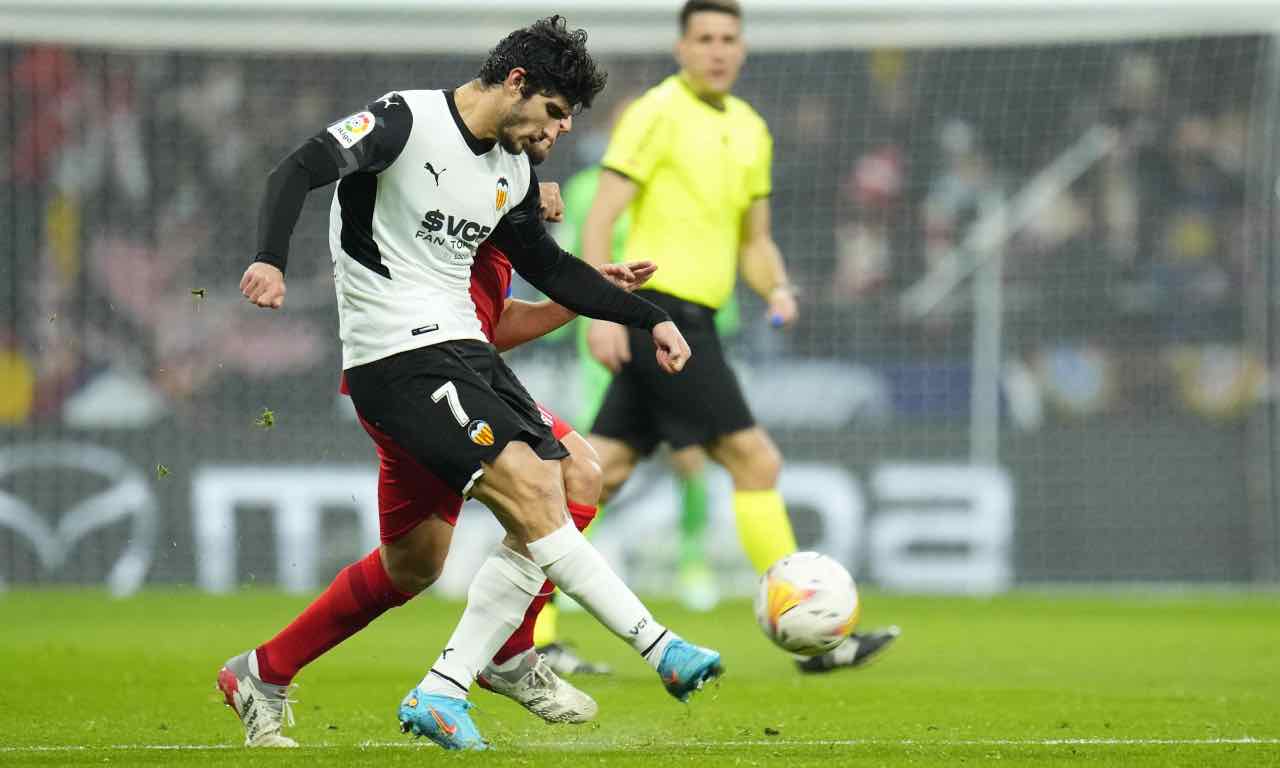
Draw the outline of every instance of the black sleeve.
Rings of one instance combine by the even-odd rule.
[[[648,330],[670,318],[661,308],[612,284],[593,267],[561,249],[544,227],[540,209],[540,197],[537,177],[531,173],[530,188],[525,198],[502,219],[489,239],[506,254],[515,269],[530,283],[559,304],[579,314]]]
[[[282,160],[270,173],[258,217],[258,247],[255,261],[268,263],[284,271],[287,265],[289,242],[308,192],[356,172],[380,173],[394,162],[407,142],[412,126],[412,114],[402,96],[392,92],[369,104],[366,110],[339,121],[311,137]]]

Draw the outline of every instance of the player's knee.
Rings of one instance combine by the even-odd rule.
[[[567,498],[571,501],[588,505],[594,505],[600,500],[603,484],[603,475],[601,467],[593,458],[574,453],[563,463],[564,488]]]
[[[780,452],[771,441],[765,441],[764,445],[754,454],[752,461],[752,475],[756,482],[767,488],[774,488],[778,483],[782,465],[782,457]]]
[[[389,580],[396,589],[405,594],[415,595],[425,590],[434,584],[442,574],[444,563],[443,558],[438,558],[419,552],[408,551],[402,548],[384,547],[384,564]]]
[[[782,457],[780,451],[764,432],[754,430],[735,437],[727,443],[717,447],[717,457],[731,474],[735,488],[739,490],[764,490],[776,487],[782,467]]]
[[[393,586],[399,591],[405,594],[416,595],[426,590],[438,580],[442,572],[442,565],[418,563],[419,564],[408,564],[388,574]]]
[[[635,461],[605,461],[600,464],[600,503],[604,503],[613,497],[627,480],[635,469]]]

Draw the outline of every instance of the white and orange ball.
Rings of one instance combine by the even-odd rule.
[[[861,607],[855,582],[846,569],[831,557],[815,552],[797,552],[778,560],[762,575],[755,601],[755,611],[758,622],[764,632],[775,644],[789,652],[805,656],[819,655],[835,648],[856,628],[860,615]]]

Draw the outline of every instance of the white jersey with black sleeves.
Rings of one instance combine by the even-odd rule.
[[[329,236],[338,304],[344,370],[407,350],[453,340],[485,340],[469,290],[473,258],[478,246],[491,235],[503,217],[527,197],[533,176],[527,155],[512,155],[495,142],[477,140],[465,126],[448,90],[395,91],[371,103],[368,109],[332,124],[326,131],[342,158],[339,182],[331,205]]]

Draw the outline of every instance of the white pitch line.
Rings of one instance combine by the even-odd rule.
[[[660,743],[584,740],[579,741],[514,743],[499,746],[514,750],[527,749],[558,751],[600,749],[620,749],[641,745],[651,748],[733,748],[748,747],[793,748],[833,746],[971,747],[1142,746],[1212,746],[1243,745],[1280,746],[1280,738],[1239,737],[1210,739],[1067,738],[1059,739],[1000,739],[896,740],[874,739],[822,740],[782,740],[770,739],[715,741],[700,741],[692,740]],[[45,753],[111,751],[214,751],[238,749],[239,745],[218,744],[210,745],[187,744],[157,745],[142,745],[116,744],[100,746],[66,745],[41,745],[0,747],[0,753]],[[338,745],[327,743],[302,746],[314,749],[330,749],[353,746],[359,748],[409,748],[417,746],[428,746],[429,742],[405,741],[383,742],[367,741],[352,745]]]

